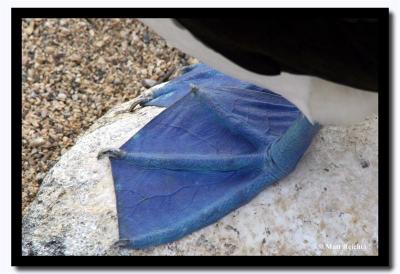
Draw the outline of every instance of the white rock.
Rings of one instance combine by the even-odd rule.
[[[59,93],[57,96],[57,99],[60,100],[64,101],[67,97],[67,95],[63,93]]]
[[[30,142],[32,143],[30,143],[32,147],[38,147],[44,144],[45,144],[45,140],[41,137],[39,137],[35,138],[35,139]]]
[[[157,83],[158,82],[152,79],[143,79],[142,82],[141,82],[144,87],[149,88],[150,88],[156,85]]]
[[[113,109],[96,122],[59,161],[50,171],[43,181],[39,193],[23,218],[23,255],[229,255],[377,255],[378,251],[378,172],[377,117],[372,117],[360,124],[350,127],[325,127],[320,133],[293,173],[276,184],[267,188],[248,204],[233,212],[219,221],[180,240],[166,245],[143,250],[124,249],[113,245],[118,239],[117,218],[113,183],[109,159],[96,160],[97,153],[103,148],[120,146],[164,109],[156,107],[138,108],[135,113],[116,113],[128,107],[129,102]],[[368,168],[361,167],[364,160],[369,162]]]

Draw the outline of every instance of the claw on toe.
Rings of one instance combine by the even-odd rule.
[[[133,102],[130,106],[128,110],[128,112],[133,112],[136,106],[138,105],[142,106],[145,102],[145,100],[141,98],[137,98],[139,99],[133,101]]]
[[[97,159],[101,159],[105,157],[112,158],[120,158],[124,156],[125,152],[117,148],[109,148],[100,151],[97,156]]]
[[[120,110],[122,111],[117,111],[116,114],[129,113],[134,112],[135,108],[139,105],[139,106],[143,107],[145,103],[149,102],[149,101],[153,98],[149,95],[145,96],[140,96],[134,99],[130,105],[128,109]]]

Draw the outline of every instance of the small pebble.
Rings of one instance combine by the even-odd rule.
[[[49,46],[47,47],[46,48],[46,53],[50,54],[54,54],[56,50],[55,47]]]
[[[39,181],[40,181],[45,177],[45,173],[39,173],[37,174],[35,179]]]
[[[78,55],[78,54],[74,54],[70,56],[69,59],[74,62],[79,64],[79,62],[80,64],[82,60],[81,56]]]
[[[57,99],[59,100],[63,100],[62,101],[66,99],[67,97],[64,93],[60,93],[57,95]]]
[[[31,20],[29,24],[24,30],[25,33],[29,35],[31,35],[33,33],[34,29],[34,22],[31,18]]]
[[[96,47],[101,48],[104,44],[104,42],[103,41],[99,41],[95,43],[95,45]]]
[[[39,137],[37,138],[36,138],[30,143],[32,147],[38,147],[44,144],[45,144],[45,140],[43,138]]]
[[[143,40],[145,44],[149,44],[150,40],[150,38],[148,32],[146,31],[143,36]]]
[[[42,119],[46,118],[48,114],[47,110],[42,110],[40,114],[40,115]]]
[[[36,98],[39,96],[33,91],[30,96],[32,98]]]
[[[142,85],[146,88],[150,88],[157,84],[157,81],[150,79],[143,79],[141,83],[142,83]]]

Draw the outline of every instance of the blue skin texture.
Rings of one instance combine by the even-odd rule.
[[[169,107],[144,127],[120,148],[123,152],[117,157],[111,158],[112,171],[114,180],[117,203],[120,245],[125,247],[139,249],[171,242],[215,222],[232,211],[247,203],[267,186],[283,178],[294,169],[320,127],[310,123],[304,115],[292,104],[282,97],[268,90],[229,77],[204,65],[200,64],[188,68],[185,74],[158,90],[154,95],[154,99],[145,104]]]

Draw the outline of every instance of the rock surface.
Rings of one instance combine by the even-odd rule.
[[[139,108],[133,113],[120,113],[129,106],[125,103],[113,109],[97,121],[58,162],[45,177],[37,197],[32,203],[23,219],[23,255],[332,255],[378,255],[378,123],[376,115],[352,127],[329,127],[323,128],[293,173],[279,182],[267,188],[248,204],[231,213],[219,221],[180,240],[166,245],[142,250],[125,249],[117,246],[118,232],[114,189],[109,159],[96,160],[97,153],[103,148],[120,146],[142,127],[164,109],[156,107]]]

